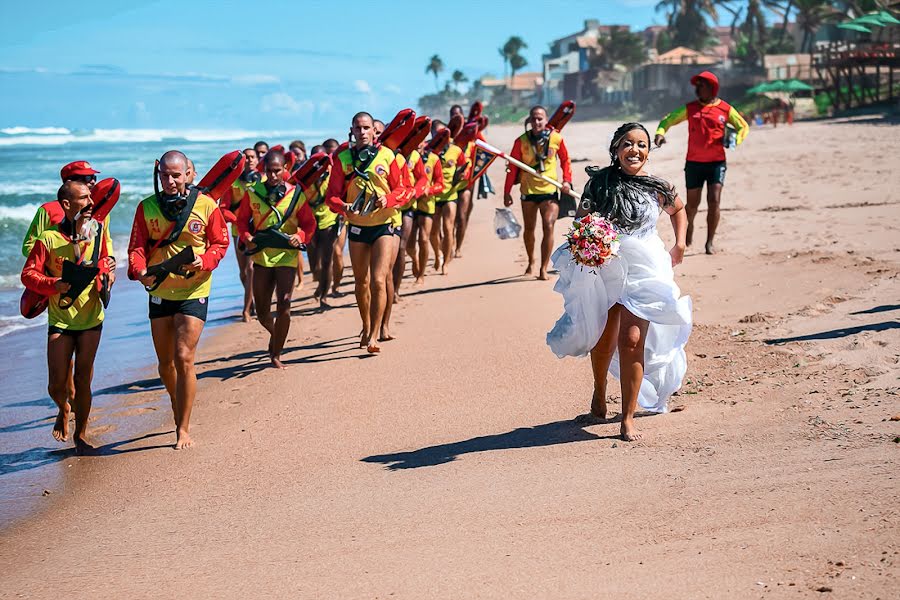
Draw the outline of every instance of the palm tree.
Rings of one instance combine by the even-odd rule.
[[[526,66],[529,62],[524,57],[517,53],[510,57],[511,84],[514,79],[515,73],[519,70]]]
[[[444,70],[444,65],[442,59],[436,54],[431,57],[428,65],[425,70],[426,73],[430,73],[434,74],[436,90],[438,90],[438,74]]]
[[[520,55],[520,51],[528,47],[522,38],[518,36],[511,36],[499,50],[500,54],[504,59],[504,65],[510,64],[511,77],[515,75],[515,71],[523,67],[528,62],[520,63],[523,59]],[[521,64],[515,68],[512,65],[514,56],[519,56],[516,62]]]
[[[672,35],[673,46],[685,46],[699,50],[708,44],[710,37],[710,30],[707,20],[707,16],[714,21],[718,21],[717,0],[661,0],[656,7],[657,11],[667,13],[668,28]]]
[[[801,52],[812,52],[816,33],[819,27],[827,20],[834,17],[837,13],[828,0],[793,0],[796,7],[796,22],[803,32],[803,36],[801,46]]]
[[[456,87],[458,93],[459,91],[459,87],[461,84],[469,81],[462,71],[458,70],[454,70],[451,76],[451,79]]]

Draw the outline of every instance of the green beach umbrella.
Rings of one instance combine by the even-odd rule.
[[[866,27],[874,26],[881,27],[885,25],[885,24],[879,15],[875,14],[871,14],[869,15],[865,15],[854,19],[848,22],[855,24],[862,25]]]
[[[850,30],[865,33],[871,33],[871,30],[864,26],[856,23],[852,22],[847,22],[838,24],[837,28],[846,30]]]
[[[877,17],[881,20],[884,25],[893,24],[893,25],[900,24],[900,20],[894,17],[890,12],[886,11],[882,11],[877,13]]]
[[[812,91],[815,89],[813,87],[806,83],[797,79],[791,79],[786,81],[784,87],[784,91],[791,92],[791,93],[803,91]]]
[[[779,82],[763,82],[756,85],[747,90],[748,93],[753,94],[763,94],[769,92],[778,91],[776,84]]]

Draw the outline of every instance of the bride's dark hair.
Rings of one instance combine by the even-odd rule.
[[[625,233],[636,230],[641,224],[643,212],[640,207],[651,197],[655,202],[661,195],[664,199],[664,205],[668,206],[674,203],[676,195],[675,188],[665,180],[651,175],[643,176],[629,175],[622,170],[618,157],[618,148],[627,133],[639,128],[647,137],[649,149],[650,135],[641,123],[630,122],[622,125],[615,132],[609,147],[610,165],[606,167],[591,166],[586,168],[589,180],[582,197],[582,207],[590,212],[595,212],[608,219]]]

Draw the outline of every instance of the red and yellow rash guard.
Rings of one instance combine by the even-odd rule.
[[[325,201],[334,212],[346,215],[348,222],[353,225],[367,227],[392,223],[398,207],[404,205],[412,191],[404,185],[403,177],[393,152],[382,146],[365,171],[368,176],[368,181],[361,177],[353,175],[353,156],[349,148],[342,151],[334,159]],[[347,211],[344,203],[352,204],[363,190],[367,198],[385,196],[388,207],[376,210],[366,215],[361,215]]]
[[[741,144],[749,133],[749,126],[737,110],[721,99],[717,99],[709,104],[702,104],[698,101],[691,102],[666,115],[661,121],[656,131],[656,135],[664,135],[668,129],[677,124],[687,120],[689,134],[686,160],[696,162],[718,162],[727,160],[723,140],[726,124],[731,124],[737,132],[736,143]]]
[[[518,137],[514,143],[510,156],[532,167],[546,177],[556,181],[560,181],[557,171],[558,166],[562,172],[562,182],[572,182],[571,163],[565,143],[561,135],[556,131],[552,131],[548,139],[547,157],[543,162],[543,171],[540,167],[540,161],[527,132]],[[523,195],[551,194],[557,191],[556,187],[528,173],[522,171],[517,167],[510,163],[507,168],[507,173],[504,189],[504,194],[510,194],[514,185],[518,182]]]
[[[296,188],[290,184],[286,184],[286,194],[272,206],[260,195],[267,192],[264,185],[260,183],[249,191],[238,211],[237,224],[240,239],[246,243],[252,240],[254,232],[276,225],[290,205]],[[300,191],[297,203],[292,214],[285,219],[279,230],[285,234],[291,236],[298,233],[302,243],[308,243],[316,229],[316,221],[304,192]],[[251,256],[254,264],[264,267],[298,267],[299,249],[265,248]]]
[[[413,191],[417,198],[416,210],[421,213],[431,215],[435,214],[435,202],[437,197],[444,189],[443,171],[438,154],[429,152],[423,158],[417,151],[413,153],[420,158],[414,166],[414,173],[416,177],[416,187]]]
[[[222,196],[219,201],[219,207],[226,222],[230,224],[231,228],[231,235],[237,238],[240,234],[236,223],[238,212],[242,203],[253,185],[238,179],[232,185]],[[265,179],[263,176],[262,183]]]
[[[441,167],[443,182],[443,189],[435,199],[436,204],[455,200],[458,198],[458,192],[466,186],[465,172],[468,167],[468,162],[462,149],[458,146],[451,143],[440,157]],[[461,170],[461,178],[455,181],[457,170]]]
[[[141,272],[174,256],[188,246],[193,247],[195,255],[201,257],[202,269],[190,278],[169,274],[160,286],[149,294],[167,300],[186,300],[208,297],[210,292],[212,271],[216,268],[228,248],[229,240],[225,221],[215,201],[204,194],[199,194],[185,226],[176,241],[163,247],[156,247],[159,240],[167,237],[173,223],[165,217],[154,194],[144,200],[137,206],[130,239],[128,256],[129,260],[128,277],[134,280],[139,279]]]
[[[60,222],[64,219],[65,214],[59,201],[50,201],[40,206],[37,211],[30,225],[23,242],[22,250],[24,257],[28,257],[37,240],[45,230],[55,229]],[[108,214],[103,225],[103,235],[106,243],[111,247],[111,236],[109,230],[110,218]]]
[[[50,298],[48,310],[48,324],[52,327],[74,331],[83,331],[100,325],[104,319],[104,311],[97,284],[90,284],[67,309],[59,307],[60,295],[56,290],[55,285],[61,278],[64,260],[68,260],[74,263],[90,264],[97,240],[73,242],[72,238],[56,229],[48,229],[41,234],[35,242],[21,274],[21,281],[28,289]],[[101,261],[112,254],[112,244],[107,237],[103,235],[98,259]]]
[[[338,219],[338,215],[328,207],[324,201],[326,197],[330,177],[326,175],[322,182],[317,185],[318,196],[321,200],[313,209],[313,213],[316,220],[318,230],[325,230],[335,225]]]

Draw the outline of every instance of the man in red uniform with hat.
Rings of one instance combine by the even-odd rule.
[[[697,100],[680,107],[663,118],[656,131],[655,143],[658,147],[665,143],[665,134],[669,128],[683,121],[688,121],[689,133],[685,173],[687,193],[686,212],[688,220],[686,244],[692,244],[694,218],[699,210],[703,185],[707,185],[707,200],[708,208],[706,254],[714,254],[713,240],[720,217],[720,203],[726,168],[725,148],[728,141],[726,125],[730,125],[736,130],[735,145],[742,143],[749,131],[748,124],[732,106],[718,97],[719,81],[713,73],[705,71],[691,78],[691,83],[695,88]]]

